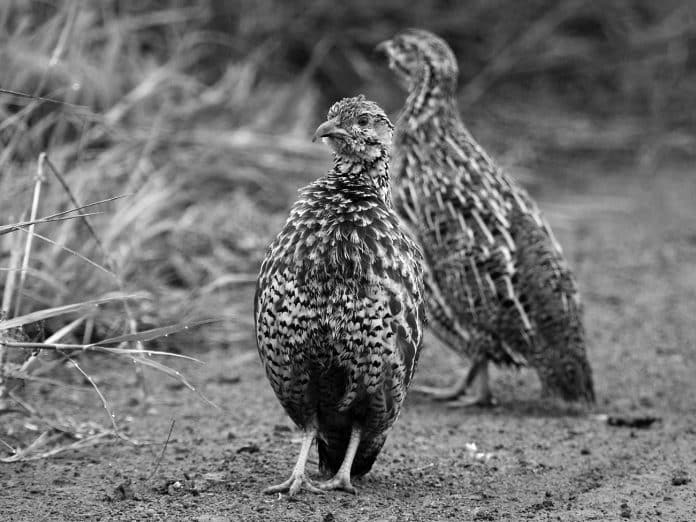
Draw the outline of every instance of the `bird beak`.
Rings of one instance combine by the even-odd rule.
[[[330,137],[339,138],[349,136],[349,133],[340,127],[340,123],[337,118],[333,118],[321,124],[316,130],[311,141],[315,142],[319,138],[326,137]]]
[[[377,45],[374,49],[376,53],[383,54],[389,57],[392,46],[392,44],[391,40],[385,40]]]

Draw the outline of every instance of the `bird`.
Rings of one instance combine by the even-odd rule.
[[[469,369],[449,388],[419,387],[420,391],[455,405],[491,406],[497,402],[490,391],[489,363],[516,366],[529,365],[537,371],[544,396],[559,397],[565,401],[593,404],[595,397],[592,370],[587,357],[581,302],[577,282],[549,225],[534,200],[518,182],[501,169],[473,137],[460,118],[455,96],[458,78],[457,59],[448,44],[437,35],[422,29],[405,29],[376,47],[387,57],[389,67],[408,94],[397,121],[394,142],[392,173],[394,206],[418,240],[425,256],[425,287],[430,329],[446,346],[471,360]]]
[[[326,121],[317,128],[313,139],[321,138],[333,151],[333,165],[327,174],[301,189],[283,228],[267,250],[258,277],[254,301],[254,320],[259,355],[272,389],[286,412],[303,433],[299,457],[288,481],[266,489],[265,493],[288,493],[291,497],[303,488],[314,493],[338,489],[355,493],[351,478],[369,473],[399,413],[415,370],[422,345],[425,316],[422,254],[417,244],[402,227],[392,203],[388,166],[394,127],[380,106],[360,96],[340,100],[331,106]],[[330,480],[315,485],[305,471],[309,451],[316,439],[320,470],[334,475]]]

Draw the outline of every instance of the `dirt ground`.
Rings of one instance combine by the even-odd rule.
[[[588,413],[538,399],[538,382],[530,371],[495,370],[492,383],[501,405],[493,410],[455,410],[412,393],[371,474],[356,482],[358,496],[337,492],[318,496],[304,491],[293,499],[261,495],[261,488],[287,479],[299,449],[299,437],[273,395],[260,367],[251,338],[223,352],[196,352],[208,363],[202,370],[184,369],[223,410],[211,409],[171,378],[148,372],[153,403],[141,406],[131,370],[93,357],[84,363],[116,409],[119,421],[135,439],[157,442],[139,446],[117,441],[32,462],[0,465],[0,517],[4,520],[314,520],[318,521],[407,520],[694,520],[696,516],[696,408],[694,378],[696,367],[696,228],[696,181],[688,168],[644,168],[618,173],[608,167],[595,165],[533,187],[575,269],[585,298],[590,359],[595,371],[598,404]],[[104,419],[105,414],[94,393],[41,385],[26,391],[44,412],[56,407],[78,419]],[[416,380],[423,384],[451,383],[460,361],[430,338]],[[610,426],[605,415],[659,418],[648,429]],[[172,419],[176,421],[160,463],[156,468]],[[310,474],[316,474],[316,457],[312,459]]]

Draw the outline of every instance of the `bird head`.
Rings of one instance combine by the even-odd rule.
[[[444,40],[429,31],[418,29],[406,29],[396,35],[391,39],[378,44],[376,50],[385,54],[388,59],[389,67],[397,76],[405,88],[411,92],[420,82],[426,81],[450,94],[455,91],[458,74],[458,67],[456,58],[452,50]]]
[[[366,100],[363,95],[351,98],[345,98],[335,103],[329,110],[326,121],[317,128],[313,137],[313,142],[322,137],[337,155],[357,157],[365,161],[373,161],[388,154],[391,145],[393,126],[384,112],[376,103]]]

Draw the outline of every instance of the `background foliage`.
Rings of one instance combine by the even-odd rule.
[[[404,98],[379,57],[373,54],[374,45],[403,28],[417,26],[433,30],[449,41],[460,60],[459,104],[472,131],[497,158],[535,192],[548,183],[574,182],[580,174],[571,167],[578,158],[598,158],[604,162],[654,162],[662,158],[690,158],[694,152],[696,114],[691,108],[696,95],[696,10],[688,0],[541,1],[491,0],[357,1],[199,0],[6,1],[0,4],[0,89],[0,107],[0,224],[16,222],[28,214],[39,154],[44,150],[82,204],[124,194],[130,195],[101,207],[104,213],[91,219],[105,249],[101,250],[81,220],[39,225],[36,230],[59,245],[37,241],[24,288],[21,312],[85,300],[119,289],[144,292],[149,296],[133,306],[139,329],[199,316],[221,315],[228,320],[190,335],[188,347],[226,345],[249,334],[252,285],[265,246],[284,219],[297,187],[323,173],[328,163],[327,152],[307,139],[334,99],[363,92],[395,116]],[[52,177],[42,193],[40,216],[70,208],[70,200]],[[91,335],[97,338],[125,332],[124,314],[115,306],[99,316]],[[11,256],[23,234],[0,235],[0,285],[5,285]],[[98,270],[62,247],[73,249],[103,265],[110,258],[115,277]],[[48,321],[46,335],[58,329],[63,323]],[[17,93],[59,100],[68,104],[21,96]]]

